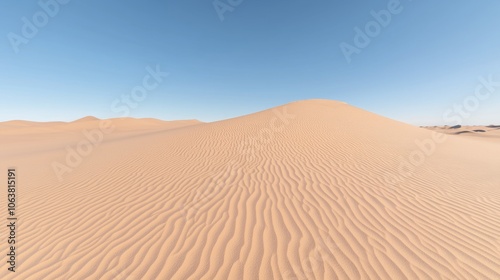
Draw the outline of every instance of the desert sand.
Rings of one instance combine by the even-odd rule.
[[[0,266],[0,279],[500,279],[500,142],[493,137],[471,137],[463,135],[448,135],[394,121],[340,102],[323,100],[306,100],[292,103],[241,117],[210,123],[191,121],[165,122],[152,119],[114,119],[107,122],[91,117],[72,122],[37,123],[21,121],[0,123],[0,182],[6,182],[6,168],[16,167],[18,180],[18,272],[8,272],[6,264]],[[115,130],[105,133],[100,127],[112,124]],[[2,241],[1,253],[7,252],[7,242]],[[0,218],[5,222],[7,214],[2,208]]]
[[[459,125],[455,126],[438,126],[426,127],[424,128],[442,133],[452,135],[460,135],[470,137],[481,137],[486,140],[487,139],[491,141],[500,141],[500,125],[475,126],[464,126]]]

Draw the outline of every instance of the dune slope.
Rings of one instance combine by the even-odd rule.
[[[0,168],[17,167],[19,180],[19,266],[15,276],[5,268],[0,270],[0,279],[83,279],[480,279],[500,279],[500,145],[480,138],[448,137],[381,117],[340,102],[321,100],[309,100],[289,104],[253,114],[224,121],[171,128],[159,126],[143,131],[131,126],[119,136],[109,134],[78,161],[67,162],[68,153],[85,137],[78,134],[58,137],[57,144],[47,148],[48,140],[37,145],[25,140],[20,144],[14,144],[17,137],[24,139],[22,134],[9,135],[8,142],[0,147]],[[54,169],[54,163],[67,166],[71,171],[58,176]],[[30,153],[24,152],[23,146],[29,147]],[[79,126],[90,122],[73,123]],[[9,142],[16,148],[9,150]]]

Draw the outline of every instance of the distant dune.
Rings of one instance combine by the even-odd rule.
[[[443,126],[425,127],[426,128],[438,132],[446,134],[455,135],[464,135],[474,137],[480,137],[486,140],[492,141],[500,143],[500,125],[476,126],[463,126],[459,125],[454,127]]]
[[[0,271],[0,279],[500,279],[500,142],[493,138],[448,135],[394,121],[340,102],[324,100],[308,100],[288,104],[253,114],[213,123],[193,121],[165,122],[152,119],[113,119],[108,121],[89,118],[69,123],[54,123],[40,127],[33,123],[0,124],[0,180],[6,182],[4,171],[11,166],[17,167],[19,180],[19,267],[15,274],[7,271],[5,264]],[[492,133],[493,127],[475,128]],[[1,211],[1,219],[6,220],[6,211]],[[113,126],[112,132],[102,128]]]
[[[94,121],[98,121],[99,119],[93,116],[86,116],[88,117],[84,117],[75,121],[76,122],[83,122]]]

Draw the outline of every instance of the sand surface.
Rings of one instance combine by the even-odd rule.
[[[320,100],[310,100],[292,103],[253,114],[214,123],[202,123],[195,121],[166,122],[150,119],[113,119],[113,132],[102,132],[103,121],[91,117],[68,123],[36,123],[19,121],[0,123],[0,181],[5,183],[7,167],[16,167],[18,179],[18,264],[16,273],[9,272],[3,260],[0,266],[0,279],[500,279],[500,142],[493,137],[470,137],[463,135],[447,135],[397,122],[339,102]],[[54,171],[54,166],[64,166],[70,171],[61,174]],[[7,241],[1,241],[1,254],[7,253]],[[1,209],[0,219],[6,221],[7,212]]]
[[[496,141],[500,142],[500,125],[489,125],[487,126],[457,126],[453,127],[447,126],[440,126],[424,127],[427,129],[438,132],[451,135],[457,135],[471,137],[480,137],[486,140],[492,141]]]

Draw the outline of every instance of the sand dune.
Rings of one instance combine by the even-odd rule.
[[[75,122],[81,122],[96,121],[100,120],[99,118],[92,116],[87,116],[85,117],[84,117],[74,121]]]
[[[99,126],[99,123],[103,121],[108,121],[119,130],[135,131],[138,130],[146,130],[151,128],[160,129],[168,129],[181,127],[190,125],[201,124],[202,122],[195,120],[163,121],[155,119],[147,118],[138,119],[134,118],[116,118],[105,120],[101,120],[92,116],[88,116],[71,122],[42,122],[16,121],[0,122],[0,135],[9,135],[16,134],[20,135],[33,134],[37,134],[41,132],[46,132],[53,133],[69,131],[80,131],[83,129],[91,129]]]
[[[0,269],[0,279],[500,279],[500,144],[477,137],[448,136],[388,119],[340,102],[321,100],[309,100],[292,103],[249,115],[213,123],[186,122],[174,125],[154,120],[138,121],[130,119],[114,120],[118,128],[87,148],[79,161],[67,161],[68,151],[75,150],[86,138],[82,131],[97,129],[101,120],[93,119],[70,123],[57,123],[41,129],[35,125],[16,126],[0,124],[0,170],[16,166],[19,179],[19,265],[16,274]],[[54,163],[68,166],[71,172],[63,173],[61,182],[53,169]]]
[[[496,141],[500,142],[500,125],[476,126],[463,126],[459,125],[454,127],[445,126],[441,126],[425,127],[425,128],[442,133],[453,135],[462,135],[476,137],[480,137],[486,140],[492,141]]]

